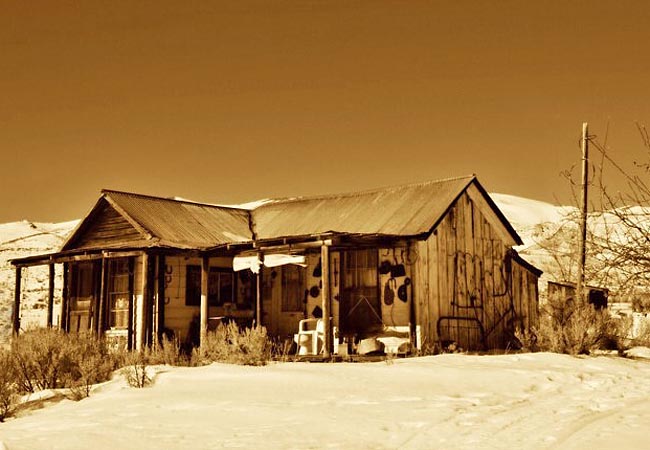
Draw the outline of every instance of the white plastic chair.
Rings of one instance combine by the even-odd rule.
[[[321,352],[322,343],[324,339],[324,324],[322,319],[304,319],[299,322],[298,334],[294,334],[294,340],[298,347],[298,355],[317,355]]]

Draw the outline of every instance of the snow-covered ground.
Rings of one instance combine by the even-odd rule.
[[[143,389],[129,388],[119,376],[95,390],[90,397],[79,402],[66,400],[0,425],[0,439],[8,449],[111,449],[122,448],[157,449],[251,448],[285,449],[469,449],[633,449],[648,448],[647,425],[650,421],[650,362],[613,357],[574,357],[544,353],[497,356],[472,356],[455,354],[396,360],[392,363],[275,363],[265,367],[243,367],[216,364],[199,368],[161,367],[152,387]]]

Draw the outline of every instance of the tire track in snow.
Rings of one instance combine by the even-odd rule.
[[[645,396],[632,401],[628,402],[621,406],[602,412],[594,412],[585,415],[573,423],[571,427],[562,433],[557,439],[549,448],[549,450],[556,449],[566,448],[565,445],[589,429],[598,424],[619,414],[641,405],[646,404],[650,401],[650,397]],[[584,446],[583,442],[580,446]]]

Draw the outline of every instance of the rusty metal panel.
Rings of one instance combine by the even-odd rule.
[[[170,245],[190,246],[200,248],[229,243],[247,242],[252,240],[247,210],[196,203],[172,199],[168,199],[114,191],[104,191],[104,195],[138,224],[155,239]]]
[[[374,190],[356,193],[284,200],[267,203],[252,211],[253,221],[257,237],[263,239],[280,237],[309,235],[330,232],[411,236],[429,232],[454,201],[476,177],[472,176],[464,177]]]

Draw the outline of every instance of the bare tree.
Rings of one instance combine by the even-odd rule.
[[[591,164],[592,175],[589,230],[588,237],[588,265],[587,280],[594,284],[598,283],[612,286],[620,297],[632,300],[650,293],[650,189],[646,181],[650,173],[650,137],[645,125],[636,124],[646,151],[646,161],[635,162],[631,167],[624,167],[614,159],[613,152],[606,142],[606,136],[602,143],[595,135],[589,136],[590,145],[598,151],[599,155]],[[625,189],[615,190],[609,187],[605,169],[617,171],[625,181]],[[571,184],[574,197],[579,187],[568,171],[567,178]]]

